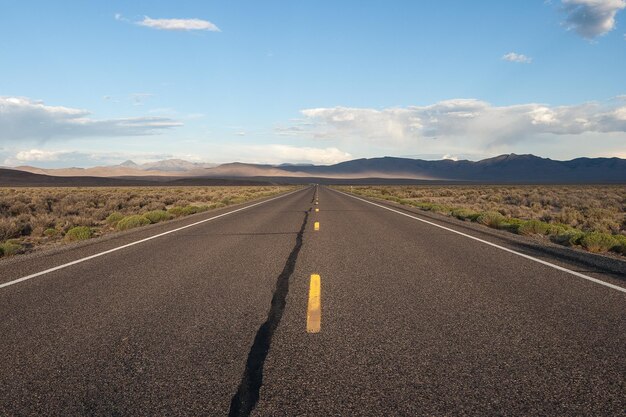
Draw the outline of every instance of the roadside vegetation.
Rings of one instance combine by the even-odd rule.
[[[563,245],[581,247],[591,252],[613,252],[626,256],[626,189],[623,185],[537,186],[533,185],[523,186],[462,186],[340,186],[336,189],[364,196],[391,201],[401,204],[454,217],[461,220],[475,222],[492,228],[506,230],[515,234],[541,237]]]
[[[215,186],[211,187],[153,187],[119,188],[99,187],[61,188],[34,187],[24,188],[0,188],[0,257],[28,252],[37,247],[84,240],[110,233],[148,225],[277,194],[294,187],[280,186]]]

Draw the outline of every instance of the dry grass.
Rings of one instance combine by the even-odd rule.
[[[101,187],[59,188],[32,187],[28,188],[0,188],[0,256],[27,252],[38,246],[85,239],[101,235],[115,231],[168,220],[172,218],[232,205],[284,192],[293,187],[265,186],[217,186],[213,187],[162,187],[116,188]]]
[[[626,255],[626,187],[622,186],[573,185],[563,186],[478,186],[345,186],[336,188],[361,195],[388,200],[453,216],[463,220],[474,221],[490,227],[507,230],[519,234],[545,236],[557,243],[568,245],[577,245],[594,252],[612,251]]]

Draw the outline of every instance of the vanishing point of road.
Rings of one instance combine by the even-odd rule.
[[[359,199],[325,187],[310,186],[285,195],[156,225],[55,251],[8,259],[0,263],[0,416],[324,416],[513,415],[622,415],[626,414],[626,282],[622,277],[533,253],[531,249],[458,224]]]

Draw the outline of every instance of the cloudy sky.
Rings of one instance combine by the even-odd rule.
[[[431,159],[460,158],[475,160],[504,153],[531,153],[555,159],[569,159],[581,156],[626,156],[626,0],[424,1],[327,0],[309,1],[106,1],[0,1],[0,165],[32,165],[46,167],[107,165],[130,159],[141,163],[170,157],[204,162],[332,163],[355,158],[391,155]]]

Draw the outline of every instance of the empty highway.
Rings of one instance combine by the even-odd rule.
[[[452,415],[624,415],[626,406],[626,282],[622,276],[544,256],[518,244],[460,225],[356,198],[325,187],[308,186],[293,193],[233,208],[227,208],[63,248],[57,251],[7,259],[0,264],[0,416],[387,416]]]

